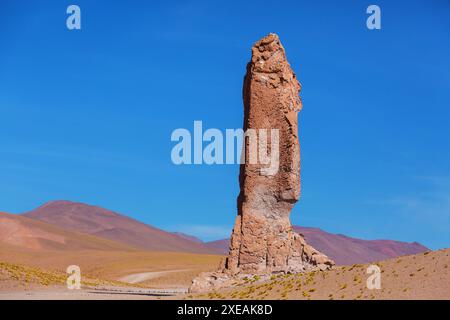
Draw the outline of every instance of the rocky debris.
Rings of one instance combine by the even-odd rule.
[[[289,218],[291,210],[300,197],[300,148],[298,138],[297,113],[303,108],[299,95],[301,87],[286,58],[285,51],[276,34],[270,34],[253,45],[251,60],[248,64],[243,89],[244,111],[244,131],[251,129],[279,129],[279,165],[274,174],[264,174],[267,165],[247,161],[241,165],[239,180],[241,190],[238,199],[238,213],[231,238],[229,255],[217,272],[203,274],[193,280],[190,292],[205,291],[231,285],[235,279],[249,276],[282,273],[293,273],[311,270],[326,270],[333,266],[334,262],[307,244],[302,236],[293,231]],[[245,159],[249,158],[248,140],[245,144]]]

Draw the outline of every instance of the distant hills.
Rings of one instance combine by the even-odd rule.
[[[0,213],[0,248],[16,248],[16,250],[27,251],[31,250],[36,251],[55,251],[66,250],[64,251],[79,250],[122,251],[133,250],[133,248],[121,243],[83,233],[65,230],[54,225],[23,216],[14,214]]]
[[[217,252],[200,242],[193,240],[186,236],[164,231],[115,212],[100,207],[69,201],[53,201],[47,203],[36,209],[24,214],[25,217],[41,221],[52,224],[69,231],[74,231],[112,240],[138,249],[153,251],[170,251],[196,253],[208,253],[212,254]]]
[[[0,245],[37,250],[42,249],[48,250],[71,249],[120,250],[136,250],[178,252],[212,254],[227,254],[229,243],[228,239],[219,240],[210,242],[204,242],[193,236],[177,232],[168,232],[143,223],[118,213],[99,207],[76,202],[62,200],[49,202],[33,210],[20,215],[15,215],[0,213]],[[370,262],[428,251],[426,247],[416,242],[411,243],[389,240],[363,240],[342,235],[329,233],[317,228],[294,226],[295,231],[304,235],[309,244],[326,254],[339,265],[344,265]]]
[[[299,233],[304,235],[309,244],[321,251],[325,253],[334,260],[339,265],[345,265],[359,263],[365,263],[384,260],[405,255],[410,255],[428,251],[428,248],[416,242],[409,243],[391,240],[364,240],[350,237],[340,234],[335,234],[329,233],[317,228],[313,228],[294,226],[294,230]]]

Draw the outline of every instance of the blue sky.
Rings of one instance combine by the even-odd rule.
[[[193,120],[202,120],[204,128],[239,128],[242,124],[242,81],[252,44],[269,32],[278,33],[286,49],[289,60],[303,86],[301,94],[304,106],[299,118],[302,155],[302,198],[291,214],[293,223],[367,239],[385,238],[420,242],[434,249],[450,246],[450,4],[446,1],[323,1],[319,3],[308,1],[277,2],[263,1],[167,1],[158,5],[148,1],[55,1],[14,1],[0,2],[0,211],[16,213],[27,211],[49,200],[65,199],[100,205],[165,229],[190,233],[207,240],[229,236],[236,214],[236,199],[238,192],[238,165],[196,166],[176,166],[172,164],[170,135],[175,128],[193,128]],[[70,31],[66,28],[66,9],[72,3],[81,7],[82,30]],[[371,31],[366,28],[366,7],[375,3],[381,7],[382,29]]]

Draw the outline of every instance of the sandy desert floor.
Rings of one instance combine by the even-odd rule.
[[[375,263],[381,269],[381,288],[369,290],[366,285],[367,279],[370,275],[366,273],[369,264],[338,267],[333,270],[321,272],[312,272],[304,274],[274,276],[270,281],[260,282],[255,278],[244,281],[239,287],[205,294],[179,296],[178,298],[199,299],[248,299],[252,300],[267,299],[325,299],[329,300],[388,299],[450,299],[450,249],[443,250],[402,257]]]
[[[39,251],[35,252],[28,250],[21,252],[14,248],[9,250],[5,247],[0,247],[0,293],[6,288],[5,279],[1,282],[2,264],[4,278],[8,276],[4,271],[8,270],[14,273],[14,279],[23,287],[30,281],[26,282],[27,273],[37,275],[37,283],[59,283],[67,278],[65,271],[69,265],[76,265],[80,267],[83,279],[103,281],[114,283],[127,283],[137,286],[149,288],[186,288],[190,285],[192,278],[201,272],[216,269],[222,257],[217,255],[197,254],[166,252],[132,251],[97,251],[93,250],[79,251]],[[39,279],[40,275],[44,280]]]
[[[121,286],[101,286],[88,288],[84,287],[80,290],[69,290],[65,287],[60,285],[56,286],[52,285],[47,287],[37,286],[19,290],[12,288],[0,291],[0,300],[152,300],[165,298],[171,296],[175,296],[186,291],[183,289],[170,289],[166,290],[129,287]]]
[[[146,253],[149,255],[134,255],[116,258],[101,256],[100,260],[104,263],[100,269],[93,269],[85,279],[81,290],[69,290],[64,286],[66,275],[59,271],[45,271],[41,268],[0,262],[0,299],[85,299],[94,300],[113,299],[130,300],[153,299],[245,299],[255,300],[268,299],[301,299],[354,300],[363,299],[367,300],[378,299],[450,299],[450,249],[446,249],[388,260],[375,263],[381,269],[381,289],[369,290],[366,285],[368,264],[339,267],[329,271],[290,275],[273,276],[270,280],[262,282],[256,277],[244,280],[237,287],[201,294],[189,294],[185,293],[192,278],[201,271],[216,269],[219,256],[190,255],[186,256],[170,253]],[[93,277],[102,273],[109,276],[101,278]],[[127,269],[127,275],[123,275],[124,265]],[[130,283],[118,281],[127,279]]]

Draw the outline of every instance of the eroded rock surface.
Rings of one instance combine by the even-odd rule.
[[[299,144],[297,114],[303,108],[299,95],[301,87],[286,58],[285,51],[276,34],[269,34],[254,45],[252,49],[252,57],[247,66],[247,71],[244,81],[243,95],[244,105],[244,131],[251,129],[279,129],[279,165],[276,170],[268,173],[267,165],[247,162],[241,165],[239,180],[241,189],[238,199],[238,213],[232,234],[229,254],[218,272],[203,274],[193,280],[190,292],[199,292],[230,285],[237,279],[255,275],[268,275],[276,273],[293,273],[316,269],[325,270],[333,266],[334,262],[307,244],[302,236],[294,232],[289,219],[291,210],[300,197],[300,148]],[[247,140],[245,151],[248,160],[250,148]],[[272,135],[268,134],[266,138],[270,141]]]

